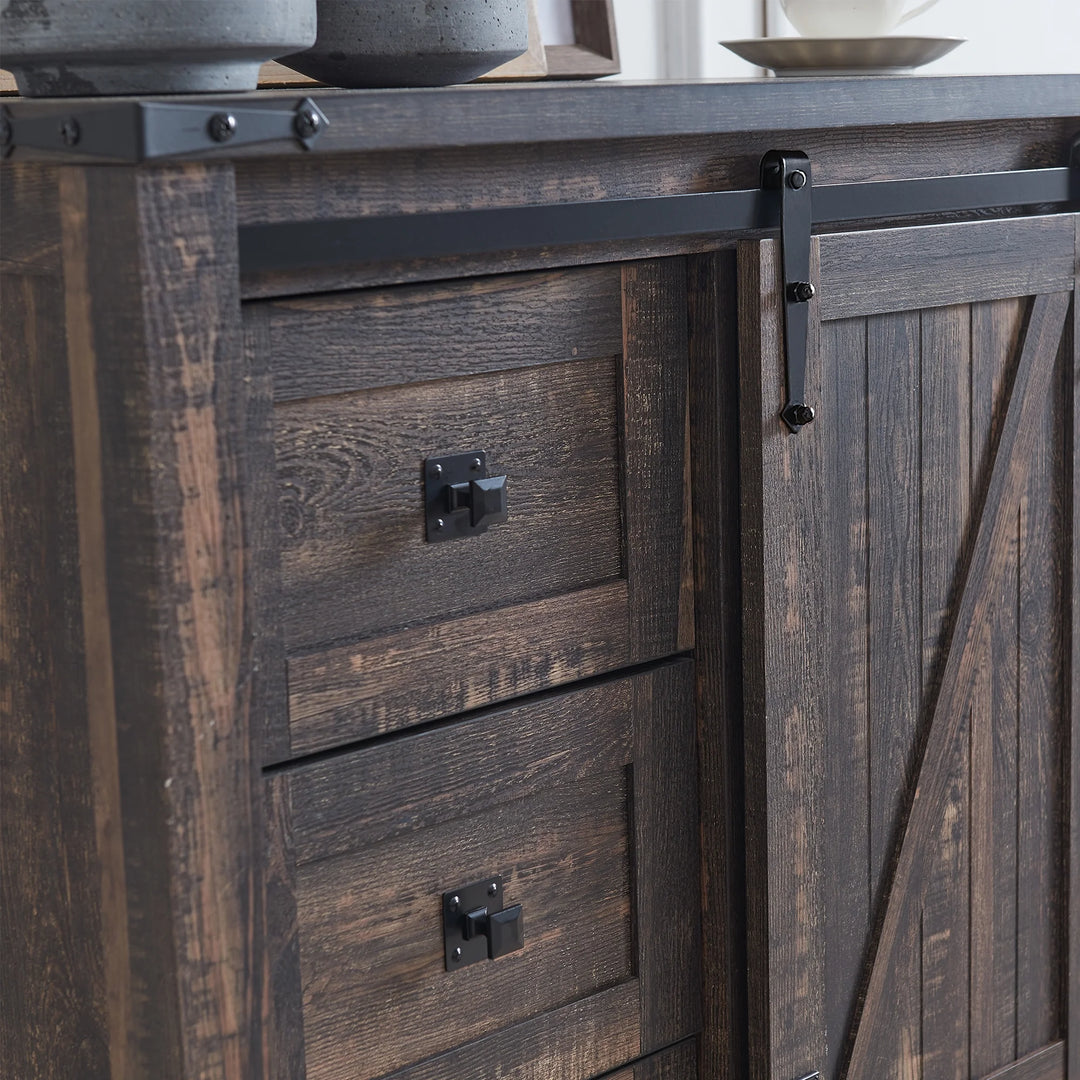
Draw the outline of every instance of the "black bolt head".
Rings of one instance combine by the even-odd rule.
[[[796,302],[805,303],[812,299],[816,292],[814,285],[810,282],[793,282],[789,284],[788,292],[789,298]]]
[[[494,896],[498,893],[498,886],[495,882],[489,885],[487,890],[489,895]]]
[[[237,127],[236,117],[228,113],[217,113],[212,115],[208,123],[208,131],[212,139],[216,142],[223,143],[229,141],[235,134]]]
[[[77,120],[73,117],[67,117],[61,123],[59,131],[61,138],[65,145],[69,146],[73,146],[77,145],[81,137],[81,130]]]
[[[322,125],[321,117],[312,108],[305,108],[297,113],[294,122],[294,128],[298,136],[302,139],[309,139],[318,133]]]
[[[795,404],[792,409],[792,418],[795,423],[799,425],[806,425],[812,423],[815,418],[815,411],[812,406],[805,404]]]
[[[803,188],[807,182],[807,174],[801,170],[795,170],[788,175],[787,180],[788,186],[795,190]]]

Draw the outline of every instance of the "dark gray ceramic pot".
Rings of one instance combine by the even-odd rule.
[[[318,0],[318,38],[313,48],[282,60],[294,69],[335,86],[358,87],[435,86],[468,81],[523,53],[528,47],[527,0]]]
[[[311,44],[316,36],[315,0],[0,0],[0,65],[14,73],[20,92],[26,96],[107,95],[236,91],[256,88],[260,62]]]

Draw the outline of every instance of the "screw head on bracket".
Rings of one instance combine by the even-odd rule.
[[[235,116],[225,112],[213,114],[208,121],[208,133],[215,142],[222,143],[229,141],[235,134],[237,127],[237,122]]]
[[[312,107],[308,106],[299,110],[294,120],[294,129],[298,137],[302,139],[309,139],[318,134],[322,126],[322,118]]]
[[[802,426],[812,423],[815,418],[815,411],[812,406],[802,403],[796,403],[790,409],[790,418],[793,423]]]
[[[794,170],[788,175],[787,180],[788,186],[795,190],[799,190],[804,187],[807,182],[807,174],[801,170]]]
[[[814,286],[811,282],[798,281],[789,283],[788,290],[788,295],[791,300],[801,303],[805,303],[814,297],[816,290]]]
[[[81,129],[77,120],[73,117],[67,117],[61,123],[59,131],[61,139],[65,145],[71,147],[77,145],[81,138]]]

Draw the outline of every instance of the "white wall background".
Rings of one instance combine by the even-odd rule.
[[[764,36],[786,36],[795,33],[780,12],[779,0],[614,0],[623,79],[720,78],[757,75],[761,72],[720,47],[719,40]],[[935,8],[905,24],[898,32],[931,36],[956,36],[968,38],[967,44],[921,71],[930,74],[973,73],[1080,73],[1080,0],[941,0]]]

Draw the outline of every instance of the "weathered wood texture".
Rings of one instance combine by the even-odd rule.
[[[1065,649],[1070,547],[1065,437],[1074,346],[1061,332],[1070,294],[1008,298],[1050,251],[1076,240],[1073,218],[1009,223],[1010,245],[999,253],[1001,289],[973,280],[974,303],[964,303],[946,253],[955,249],[961,264],[980,224],[933,228],[938,254],[930,266],[902,254],[925,249],[927,230],[853,234],[821,237],[820,305],[814,304],[808,379],[819,420],[796,436],[787,436],[776,417],[784,387],[774,248],[750,244],[741,251],[744,604],[757,589],[764,622],[745,627],[748,852],[751,895],[768,886],[768,929],[776,903],[798,907],[771,941],[750,910],[751,1035],[763,1055],[760,1076],[780,1077],[821,1068],[823,1076],[982,1076],[1064,1036],[1065,835],[1061,828],[1069,784]],[[889,283],[867,314],[821,322],[820,312],[844,313],[853,264]],[[809,621],[820,629],[825,649],[799,632]],[[794,1017],[776,1012],[794,994]],[[940,278],[942,304],[927,307]]]
[[[612,1074],[607,1080],[696,1080],[699,1075],[697,1060],[698,1053],[695,1040],[688,1040],[673,1047],[644,1059],[625,1069]]]
[[[1067,464],[1071,499],[1066,501],[1065,510],[1071,557],[1068,582],[1071,592],[1066,661],[1070,689],[1069,704],[1069,759],[1071,766],[1069,790],[1068,969],[1066,988],[1067,1076],[1080,1075],[1080,768],[1075,763],[1080,753],[1080,274],[1074,287],[1071,350],[1066,361],[1067,400],[1070,408],[1071,422],[1066,429],[1072,438],[1067,445]],[[1077,264],[1080,268],[1080,219],[1076,220],[1075,236]]]
[[[702,987],[703,1031],[700,1040],[701,1072],[704,1077],[748,1076],[746,1036],[746,906],[742,718],[741,597],[739,523],[738,324],[735,308],[736,270],[734,251],[688,259],[688,305],[692,449],[693,532],[695,551],[695,662],[699,751],[702,853]]]
[[[1066,1044],[1062,1042],[1055,1042],[1025,1056],[984,1077],[983,1080],[1066,1080],[1067,1075],[1066,1070]]]
[[[302,995],[307,1078],[354,1077],[478,1075],[499,1066],[507,1075],[587,1077],[691,1035],[700,1027],[696,756],[691,665],[685,661],[627,678],[382,742],[368,749],[278,771],[267,780],[273,801],[288,819],[273,835],[270,865],[293,862],[302,986],[274,985],[281,1001]],[[448,974],[444,969],[440,898],[443,891],[496,872],[504,877],[507,903],[523,904],[526,945],[524,951]],[[292,948],[293,928],[286,926],[282,955]],[[468,1001],[498,1003],[493,1008],[467,1008]],[[274,981],[295,976],[276,968]]]
[[[4,225],[0,271],[0,553],[0,754],[4,775],[0,791],[0,928],[5,974],[0,984],[0,1057],[6,1075],[58,1080],[77,1075],[92,1080],[109,1077],[110,1056],[103,904],[117,900],[108,851],[112,799],[98,797],[106,776],[88,719],[91,696],[87,675],[101,659],[99,642],[84,635],[70,386],[64,324],[64,289],[56,173],[33,166],[7,169],[0,190],[0,221]]]
[[[271,373],[277,403],[271,421],[278,485],[279,530],[260,530],[261,565],[280,568],[280,638],[288,655],[289,728],[277,717],[268,724],[268,761],[325,748],[689,648],[694,640],[688,494],[685,269],[681,260],[590,269],[249,305],[245,315],[250,367]],[[436,545],[424,539],[422,465],[429,456],[486,450],[489,473],[508,476],[509,521],[480,536]],[[314,358],[300,348],[305,325],[316,343]],[[267,442],[265,425],[249,435],[254,448]]]
[[[25,827],[47,830],[59,798],[69,804],[55,836],[33,854],[18,840],[10,850],[20,860],[20,873],[5,877],[25,905],[17,930],[5,930],[5,940],[29,937],[44,947],[20,967],[39,989],[19,988],[25,1026],[17,1035],[23,1076],[152,1076],[163,1079],[247,1077],[261,1069],[260,1011],[263,1003],[260,846],[249,726],[250,639],[255,616],[249,597],[242,500],[243,356],[231,167],[186,166],[143,173],[117,167],[52,173],[51,214],[59,207],[64,296],[57,277],[35,277],[40,261],[27,260],[19,294],[26,299],[3,369],[21,381],[4,398],[24,416],[12,447],[23,463],[5,487],[21,501],[18,522],[5,510],[5,563],[16,575],[4,583],[5,610],[15,615],[4,649],[15,648],[10,692],[19,696],[4,724],[40,806],[20,808]],[[68,846],[64,881],[43,882],[50,860],[42,852]],[[31,236],[18,228],[19,212],[3,214],[20,247]],[[67,955],[46,953],[58,932],[69,942]],[[35,625],[20,614],[31,600],[40,614]],[[71,1018],[57,1027],[55,993]],[[6,564],[9,550],[34,555]],[[35,1042],[34,1058],[25,1061],[26,1038]]]
[[[1080,120],[1032,119],[1024,122],[904,124],[884,130],[869,128],[797,130],[775,126],[750,135],[728,131],[695,136],[654,135],[581,142],[572,155],[556,154],[541,142],[512,146],[438,147],[419,155],[412,152],[299,157],[237,163],[239,219],[247,224],[348,218],[368,214],[401,214],[598,199],[680,194],[758,186],[761,155],[776,146],[797,146],[812,157],[816,184],[1062,165],[1062,148],[1080,127]],[[245,297],[284,296],[304,292],[647,258],[714,249],[718,238],[698,237],[581,246],[405,263],[325,267],[286,273],[245,273],[242,283]]]

